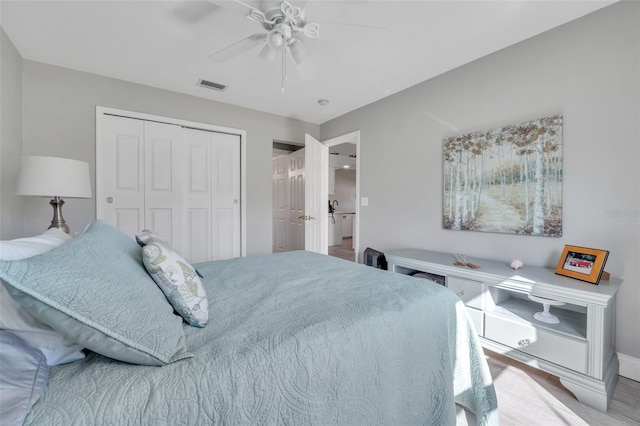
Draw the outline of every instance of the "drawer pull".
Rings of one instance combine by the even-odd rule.
[[[527,338],[518,341],[518,346],[523,349],[529,346],[530,344],[531,343],[529,338]]]
[[[466,293],[464,292],[466,291],[462,290],[456,293],[459,297],[460,297],[464,295]]]

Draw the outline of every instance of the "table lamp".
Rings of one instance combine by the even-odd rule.
[[[62,214],[63,197],[68,198],[91,198],[89,167],[87,162],[63,158],[42,156],[27,156],[22,158],[18,179],[16,195],[53,197],[50,203],[54,210],[53,218],[49,229],[57,228],[69,234],[69,228],[66,224]]]

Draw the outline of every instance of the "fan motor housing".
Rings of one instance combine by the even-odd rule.
[[[265,19],[262,23],[263,28],[270,31],[279,23],[281,23],[285,18],[285,14],[283,13],[282,6],[284,4],[292,6],[286,2],[270,1],[264,3],[262,12],[264,13]],[[299,13],[295,19],[292,19],[294,25],[298,27],[304,27],[305,23],[304,15],[304,11],[300,9]],[[272,24],[266,21],[276,22]]]

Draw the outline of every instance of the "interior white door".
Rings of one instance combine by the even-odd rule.
[[[187,249],[190,245],[184,232],[185,214],[188,203],[182,203],[183,195],[188,193],[188,180],[184,172],[190,170],[186,167],[188,159],[187,153],[189,149],[185,147],[187,139],[185,133],[181,127],[158,122],[145,122],[145,189],[144,193],[145,209],[145,216],[144,227],[152,230],[163,237],[180,253],[189,259],[190,255]]]
[[[305,134],[305,160],[304,171],[305,209],[304,217],[305,229],[305,250],[324,254],[328,254],[328,209],[327,205],[328,195],[328,148],[309,134]]]
[[[272,204],[273,208],[272,215],[272,230],[273,234],[272,249],[273,253],[283,252],[288,250],[288,229],[289,225],[288,216],[289,203],[288,186],[288,167],[289,159],[286,155],[273,159],[272,182]]]
[[[212,152],[211,159],[212,181],[212,225],[213,229],[212,244],[213,250],[211,258],[216,260],[227,259],[241,256],[241,210],[240,199],[241,191],[240,168],[240,136],[233,134],[206,132],[210,135]]]
[[[301,250],[305,249],[305,222],[303,218],[305,214],[305,149],[301,149],[288,155],[288,186],[289,196],[288,219],[288,233],[287,250]]]
[[[215,233],[213,229],[212,218],[212,211],[215,204],[211,182],[213,172],[211,162],[212,153],[214,149],[211,142],[212,136],[211,132],[189,129],[182,129],[182,136],[177,140],[181,144],[175,147],[174,151],[179,151],[175,157],[180,175],[180,190],[175,193],[171,201],[176,212],[179,216],[178,226],[181,236],[175,238],[181,240],[182,252],[186,258],[195,263],[214,259],[213,249]]]

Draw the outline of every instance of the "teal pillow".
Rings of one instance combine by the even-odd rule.
[[[182,325],[182,319],[174,314],[165,297],[147,273],[142,263],[140,248],[133,239],[102,221],[95,221],[80,235],[67,243],[44,254],[21,260],[11,261],[0,261],[0,277],[8,284],[7,289],[13,298],[22,305],[34,316],[70,340],[84,347],[108,357],[135,364],[150,365],[163,365],[192,356],[187,350]]]

